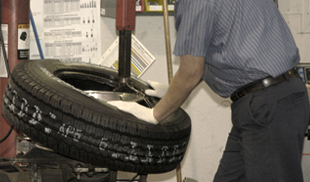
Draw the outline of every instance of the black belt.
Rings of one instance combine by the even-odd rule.
[[[300,77],[299,73],[294,69],[292,69],[274,78],[272,77],[268,77],[251,83],[239,89],[233,93],[230,97],[230,99],[234,102],[238,100],[248,94],[256,91],[270,86],[284,81],[290,78],[296,77]]]

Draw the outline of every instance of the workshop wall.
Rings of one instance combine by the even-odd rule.
[[[301,62],[310,62],[310,53],[309,49],[310,43],[309,39],[310,37],[310,8],[309,10],[310,1],[308,0],[279,0],[279,8],[282,14],[290,28],[292,32],[295,39],[296,43],[299,48],[301,56]]]
[[[211,182],[216,171],[232,124],[231,123],[230,100],[219,97],[202,81],[192,93],[182,107],[190,115],[192,122],[192,133],[187,152],[181,166],[182,174],[182,178],[187,177],[195,179],[200,182]],[[159,14],[154,16],[144,15],[137,15],[136,20],[136,27],[133,33],[142,44],[155,56],[156,60],[146,72],[142,75],[141,79],[146,80],[152,80],[168,84],[164,28],[163,16]],[[301,54],[301,62],[310,62],[309,40],[310,36],[310,19],[309,0],[278,0],[280,9],[291,29],[295,38]],[[103,54],[115,40],[118,34],[115,27],[115,19],[106,17],[101,17],[101,53]],[[148,176],[148,182],[176,182],[176,172],[175,170],[168,173]],[[170,25],[171,47],[173,51],[173,48],[176,36],[176,32],[174,26],[174,16],[169,16]],[[307,174],[310,169],[310,155],[303,155],[303,165],[306,178],[310,180],[310,176]],[[174,74],[177,70],[179,65],[179,58],[172,55]],[[127,179],[135,174],[121,172],[117,177]],[[305,153],[310,154],[310,142],[306,140]]]
[[[310,63],[310,53],[309,49],[310,45],[310,8],[309,10],[310,0],[279,0],[279,8],[282,14],[290,28],[300,52],[301,58],[301,63]],[[304,176],[304,181],[310,181],[310,141],[305,138],[304,149],[302,159],[302,164]],[[310,87],[308,84],[308,93]]]
[[[181,166],[182,168],[182,177],[189,177],[197,180],[200,182],[211,182],[215,173],[225,145],[227,137],[231,127],[230,114],[230,100],[221,98],[212,92],[207,85],[203,82],[194,90],[186,102],[182,106],[190,116],[192,121],[192,133],[187,152]],[[145,73],[141,78],[144,80],[152,80],[168,84],[164,30],[164,24],[162,15],[154,16],[148,16],[138,15],[136,18],[136,27],[134,34],[151,53],[156,57],[156,61]],[[309,10],[310,0],[278,0],[280,10],[288,24],[289,25],[300,51],[301,59],[301,63],[310,63],[310,53],[309,49],[310,45],[310,8]],[[102,27],[102,52],[104,52],[117,37],[117,33],[115,29],[115,19],[102,17],[101,21]],[[302,158],[305,181],[310,181],[310,141],[305,140],[304,154]],[[149,182],[176,182],[175,170],[165,174],[151,175],[147,178]],[[174,16],[169,16],[170,25],[171,45],[172,51],[175,42],[176,34],[174,26]],[[176,72],[179,64],[179,58],[173,55],[173,71]],[[134,176],[133,174],[127,173],[120,173],[120,177]]]
[[[208,182],[212,180],[215,173],[221,156],[223,151],[228,133],[231,127],[230,114],[230,100],[221,98],[213,93],[207,85],[203,82],[194,90],[187,101],[182,106],[190,116],[192,121],[192,133],[187,152],[181,166],[182,178],[187,177],[195,179],[201,182]],[[142,76],[141,79],[146,80],[152,80],[168,84],[165,42],[163,16],[160,14],[155,16],[139,15],[136,18],[136,27],[133,33],[144,46],[156,57],[156,61],[152,65]],[[117,37],[117,32],[115,28],[115,19],[102,17],[101,21],[102,51],[103,54]],[[148,176],[148,182],[176,182],[176,172],[175,170],[168,173]],[[171,47],[173,51],[173,48],[176,36],[176,32],[174,26],[174,17],[170,15],[169,19],[170,25]],[[173,55],[173,73],[177,71],[179,63],[179,58]],[[128,179],[128,176],[133,176],[133,174],[127,173],[120,173],[118,177]]]

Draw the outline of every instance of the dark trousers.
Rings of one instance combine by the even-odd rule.
[[[304,137],[309,121],[309,101],[306,87],[300,78],[291,78],[291,79],[247,95],[232,104],[232,120],[233,126],[228,138],[225,150],[213,182],[303,182],[303,178],[301,166],[301,161]]]

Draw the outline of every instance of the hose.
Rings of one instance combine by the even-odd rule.
[[[2,1],[0,1],[0,39],[3,55],[6,68],[7,72],[7,76],[10,77],[10,69],[8,59],[5,48],[3,36],[2,28],[1,24],[2,26]],[[6,135],[5,134],[4,138],[0,139],[0,143],[1,143],[7,139],[11,133],[14,127],[15,126],[11,125],[10,129]]]
[[[0,140],[0,143],[4,142],[9,136],[14,128],[14,127],[12,124],[8,133],[7,133],[5,137]]]

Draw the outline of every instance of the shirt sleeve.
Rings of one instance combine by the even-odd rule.
[[[201,57],[206,57],[207,52],[211,39],[214,20],[214,10],[213,3],[208,0],[177,0],[175,4],[175,27],[178,32],[173,54],[180,56],[189,54],[190,55]]]

